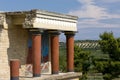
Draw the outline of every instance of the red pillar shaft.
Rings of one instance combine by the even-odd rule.
[[[67,50],[67,71],[69,72],[73,72],[74,70],[74,35],[70,35],[68,33],[66,36],[67,38],[66,42]]]
[[[20,63],[18,59],[13,59],[11,60],[10,61],[10,80],[19,80],[19,71]]]
[[[39,77],[40,75],[41,70],[40,66],[41,62],[41,34],[33,34],[32,37],[32,47],[33,61],[33,77]]]
[[[51,58],[52,70],[52,74],[58,74],[59,72],[59,35],[52,34],[51,37]]]

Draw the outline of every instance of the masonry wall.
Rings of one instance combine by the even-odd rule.
[[[26,62],[26,59],[28,51],[28,31],[22,28],[22,26],[13,26],[7,29],[2,29],[4,28],[0,27],[0,80],[9,80],[10,76],[9,61],[11,59],[19,59],[21,63],[21,70],[23,70],[23,71],[20,72],[24,72],[24,70],[26,68],[23,68]]]
[[[9,48],[9,44],[8,33],[7,34],[8,31],[1,28],[3,27],[0,27],[0,80],[9,80],[9,75],[10,75],[9,71],[8,58],[7,52],[7,48]]]

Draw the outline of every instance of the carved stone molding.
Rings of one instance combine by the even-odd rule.
[[[33,23],[35,18],[35,13],[29,13],[27,14],[26,15],[25,22],[23,23],[23,27],[26,28],[32,28],[33,27]]]
[[[3,25],[4,20],[4,16],[0,15],[0,25]]]
[[[59,20],[46,19],[44,18],[38,17],[40,18],[36,18],[35,21],[37,23],[50,24],[50,25],[61,26],[65,27],[69,26],[73,27],[77,25],[76,24],[75,22],[70,22]]]

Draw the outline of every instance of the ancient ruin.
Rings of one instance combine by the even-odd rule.
[[[81,74],[75,73],[74,70],[74,36],[77,31],[77,21],[78,17],[74,16],[68,15],[52,12],[41,10],[31,10],[29,11],[25,11],[5,12],[1,12],[0,15],[0,62],[0,80],[10,80],[11,76],[10,75],[10,61],[11,59],[15,61],[17,58],[20,62],[19,72],[19,76],[18,76],[20,80],[29,80],[32,78],[32,79],[33,80],[39,77],[39,79],[40,80],[42,76],[42,74],[56,74],[57,78],[50,78],[54,80],[58,78],[59,79],[72,79],[77,78],[81,76]],[[67,71],[72,73],[68,73],[61,75],[60,74],[62,73],[59,73],[59,35],[62,33],[64,33],[66,37],[66,41],[67,53],[66,51],[67,57]],[[12,76],[13,80],[15,80],[16,76]],[[14,68],[16,66],[15,64]],[[51,79],[48,77],[47,77],[47,78]],[[30,78],[27,77],[31,77],[31,78]]]

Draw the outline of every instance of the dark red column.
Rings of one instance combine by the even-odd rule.
[[[52,33],[51,36],[51,64],[52,70],[52,74],[58,74],[59,72],[59,34],[57,33]]]
[[[74,33],[67,33],[65,34],[66,36],[66,40],[67,54],[67,71],[69,72],[73,72],[74,70]]]
[[[19,80],[19,71],[20,63],[18,59],[13,59],[11,60],[10,61],[10,80]]]
[[[41,66],[40,68],[41,60],[41,34],[37,33],[36,34],[32,34],[32,47],[33,61],[33,77],[39,77],[41,72]]]

